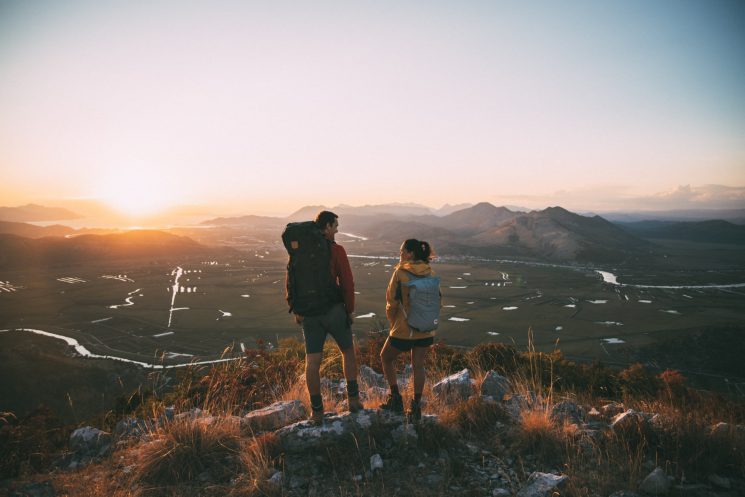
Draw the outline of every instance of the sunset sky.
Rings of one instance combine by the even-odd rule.
[[[134,216],[177,205],[208,206],[213,213],[287,214],[305,204],[352,205],[413,201],[437,208],[443,204],[480,201],[537,208],[552,205],[599,210],[701,207],[745,207],[745,3],[740,0],[570,1],[389,1],[354,2],[212,1],[0,0],[0,205],[10,206],[33,202],[57,206],[71,199],[97,199]]]

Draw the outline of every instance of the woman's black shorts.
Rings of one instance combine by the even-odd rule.
[[[434,342],[434,337],[431,337],[419,339],[414,339],[410,340],[397,338],[389,335],[388,340],[391,346],[402,352],[406,352],[411,350],[416,347],[427,347],[431,346]]]

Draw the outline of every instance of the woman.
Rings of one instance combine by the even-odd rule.
[[[417,420],[421,418],[421,409],[420,404],[425,381],[424,361],[428,349],[434,342],[434,331],[420,331],[409,324],[407,318],[410,310],[409,287],[408,283],[415,279],[435,276],[429,264],[434,253],[428,242],[408,238],[400,247],[400,262],[395,268],[386,292],[386,316],[390,324],[390,332],[381,352],[381,357],[384,375],[390,386],[390,394],[387,400],[380,408],[403,414],[403,400],[398,388],[395,363],[399,354],[410,352],[414,378],[414,396],[408,412],[410,419]],[[437,287],[437,309],[439,310],[440,300],[439,287]]]

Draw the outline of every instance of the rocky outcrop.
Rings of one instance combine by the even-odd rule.
[[[481,383],[480,390],[481,395],[491,397],[500,402],[510,390],[510,383],[508,379],[492,370],[485,375]]]
[[[252,432],[275,430],[304,419],[307,417],[307,412],[301,401],[297,400],[283,401],[276,402],[264,408],[252,411],[247,414],[241,419],[240,424],[242,431]]]
[[[459,402],[467,399],[473,394],[473,385],[470,376],[470,370],[464,369],[459,372],[449,376],[441,380],[432,387],[433,393],[439,397],[451,403]]]
[[[639,490],[647,494],[654,495],[662,495],[667,493],[670,489],[671,483],[667,476],[662,468],[657,467],[648,475],[644,479],[639,486]]]
[[[549,497],[553,494],[555,490],[561,490],[566,484],[569,478],[565,475],[557,475],[548,473],[534,472],[530,476],[524,486],[518,492],[517,497]]]

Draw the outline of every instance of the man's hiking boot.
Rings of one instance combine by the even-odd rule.
[[[322,410],[311,410],[311,414],[309,418],[307,419],[314,425],[319,426],[323,424],[324,420],[324,411]]]
[[[380,409],[388,410],[398,414],[402,414],[404,410],[403,407],[403,400],[401,395],[389,394],[386,402],[380,405]]]
[[[362,403],[359,399],[359,397],[349,397],[348,400],[348,408],[350,412],[351,413],[355,413],[363,409],[364,409],[364,407]]]
[[[420,402],[417,402],[412,400],[409,409],[406,414],[407,418],[409,422],[417,422],[421,420],[422,413],[421,412],[421,406]]]

